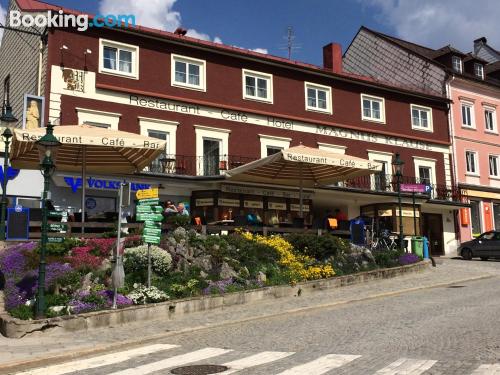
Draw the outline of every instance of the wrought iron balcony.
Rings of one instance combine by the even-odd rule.
[[[145,171],[149,173],[189,176],[216,176],[223,175],[226,171],[248,163],[258,158],[230,155],[193,156],[179,155],[171,155],[167,154],[162,156],[154,161]],[[397,192],[397,184],[396,177],[388,174],[380,173],[374,175],[359,177],[340,182],[331,187],[352,190],[363,192],[392,193]],[[468,200],[464,190],[454,186],[448,186],[437,184],[432,184],[425,180],[408,176],[403,176],[401,183],[406,184],[427,184],[431,186],[431,191],[427,196],[431,199],[453,202],[467,203]]]

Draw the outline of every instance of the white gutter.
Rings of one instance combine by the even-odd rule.
[[[458,171],[457,164],[454,159],[456,155],[456,147],[454,129],[453,112],[452,114],[453,108],[453,104],[449,103],[450,109],[448,112],[448,119],[449,127],[451,142],[450,148],[451,154],[451,159],[450,161],[453,167],[453,173],[452,180],[458,188]],[[446,91],[446,95],[448,99],[452,100],[451,89],[451,83],[455,80],[455,76],[452,74],[451,78],[446,81],[445,87]]]

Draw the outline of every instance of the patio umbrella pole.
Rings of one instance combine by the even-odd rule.
[[[81,208],[81,225],[82,223],[81,229],[81,233],[84,234],[85,212],[85,206],[86,184],[86,148],[84,145],[82,148],[82,187]]]

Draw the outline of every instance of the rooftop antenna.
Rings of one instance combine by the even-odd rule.
[[[283,38],[286,40],[286,44],[283,46],[279,48],[287,50],[288,55],[288,59],[291,59],[292,55],[292,52],[301,48],[300,44],[295,43],[295,36],[294,31],[292,26],[288,26],[287,29],[287,35]]]

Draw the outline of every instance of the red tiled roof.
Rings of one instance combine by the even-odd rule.
[[[134,26],[128,25],[129,29],[148,35],[159,36],[169,40],[197,46],[204,46],[213,49],[257,58],[263,60],[301,68],[329,75],[333,77],[351,79],[376,85],[382,88],[392,89],[424,95],[430,97],[444,99],[443,97],[407,86],[390,84],[379,81],[372,77],[360,75],[343,71],[344,72],[335,73],[328,69],[312,64],[294,60],[290,60],[282,57],[261,53],[238,47],[223,44],[175,34],[175,33],[138,25]],[[46,11],[50,10],[57,11],[61,10],[66,14],[72,14],[76,15],[87,14],[92,20],[95,15],[60,6],[47,3],[37,0],[15,0],[22,11],[29,12]]]

